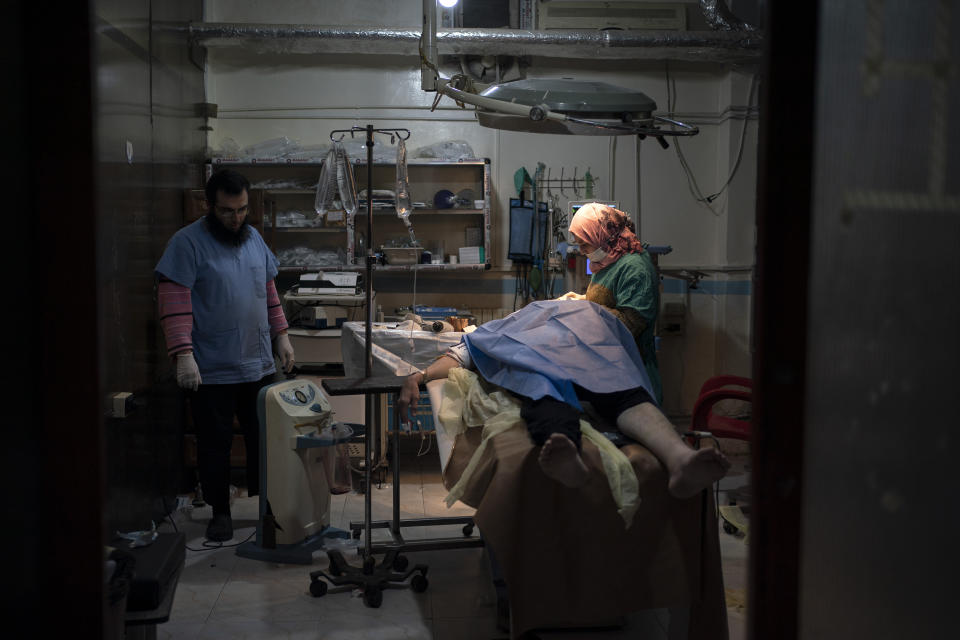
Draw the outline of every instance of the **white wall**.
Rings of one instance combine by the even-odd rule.
[[[524,166],[532,176],[538,162],[544,162],[553,178],[589,169],[597,180],[594,198],[619,200],[625,211],[637,211],[637,144],[633,137],[554,136],[495,131],[480,127],[471,115],[444,98],[438,111],[428,111],[435,95],[420,91],[418,59],[414,56],[307,54],[266,54],[236,47],[210,49],[207,62],[207,100],[219,106],[219,118],[212,120],[208,146],[218,148],[228,137],[243,146],[284,135],[305,145],[326,143],[331,129],[368,124],[410,128],[409,149],[449,139],[466,140],[478,156],[491,158],[493,178],[493,267],[509,273],[511,263],[506,259],[508,198],[515,197],[514,172]],[[667,281],[665,300],[684,301],[689,310],[686,336],[662,341],[661,364],[664,370],[665,406],[669,413],[688,415],[702,380],[717,373],[749,374],[749,271],[728,276],[726,267],[753,265],[756,119],[749,121],[743,157],[734,181],[709,207],[695,201],[673,145],[666,151],[649,138],[640,144],[640,234],[643,242],[674,247],[660,262],[662,268],[696,267],[710,272],[700,288],[687,294],[681,283]],[[676,118],[698,124],[700,135],[680,140],[681,149],[703,193],[712,194],[724,184],[736,159],[750,85],[751,72],[732,72],[718,65],[625,61],[534,59],[527,76],[601,80],[643,91],[655,100],[662,114],[668,109],[666,71],[674,80]],[[206,21],[419,27],[420,0],[360,0],[349,3],[296,1],[263,3],[250,0],[206,0]],[[566,188],[561,203],[578,198]],[[746,284],[729,286],[730,279],[746,279]]]

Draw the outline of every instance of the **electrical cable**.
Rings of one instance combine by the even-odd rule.
[[[719,440],[713,435],[707,432],[695,431],[691,431],[685,434],[686,437],[693,437],[695,440],[695,448],[699,450],[700,441],[705,438],[708,438],[713,441],[716,446],[717,450],[722,452],[720,446]],[[713,492],[715,511],[716,516],[722,521],[727,522],[725,518],[720,514],[719,507],[719,480],[713,483]]]
[[[715,199],[729,186],[741,163],[744,147],[746,132],[749,121],[749,113],[753,106],[753,101],[756,89],[759,79],[759,74],[755,73],[752,78],[750,91],[748,96],[747,107],[747,112],[741,132],[737,157],[733,168],[728,178],[721,188],[715,193],[707,197],[707,201],[711,202]]]
[[[759,79],[759,73],[755,73],[752,78],[750,91],[748,97],[747,112],[741,132],[736,161],[727,179],[717,192],[709,195],[704,195],[682,151],[679,138],[674,141],[675,150],[681,165],[684,170],[687,181],[688,189],[695,200],[703,204],[716,216],[722,215],[712,208],[711,203],[725,191],[738,171],[742,158],[745,142],[746,133],[750,112],[753,108],[753,102]],[[675,110],[677,97],[676,93],[675,78],[671,77],[668,62],[665,69],[667,92],[668,111],[673,114]]]
[[[201,543],[204,548],[195,548],[185,545],[185,549],[196,552],[201,552],[210,551],[222,548],[230,548],[239,546],[247,542],[256,535],[256,528],[248,537],[241,541],[234,544],[224,544],[221,542],[210,541],[206,539]],[[164,518],[169,521],[175,532],[180,531],[172,517],[173,510],[167,510],[166,500],[165,496],[161,496],[161,501],[166,512]]]
[[[420,457],[429,453],[432,447],[433,436],[432,432],[421,431],[421,442],[418,448],[417,457]],[[424,451],[423,444],[425,440],[427,444],[427,447]]]
[[[687,182],[688,189],[695,200],[701,203],[705,206],[716,216],[721,215],[714,210],[703,194],[691,169],[682,151],[679,141],[675,141],[674,146],[677,156],[684,171]],[[669,63],[665,63],[665,70],[668,112],[673,115],[676,103],[676,97],[675,78],[670,77],[669,67]]]

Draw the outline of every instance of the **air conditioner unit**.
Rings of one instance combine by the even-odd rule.
[[[539,29],[619,29],[686,30],[686,12],[683,4],[645,2],[636,0],[625,1],[551,0],[540,0],[537,10],[538,24]]]

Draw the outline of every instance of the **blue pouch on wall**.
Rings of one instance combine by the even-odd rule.
[[[548,219],[548,211],[546,202],[537,202],[538,215],[534,216],[534,203],[530,200],[522,200],[518,198],[510,198],[510,227],[508,251],[507,257],[515,262],[524,263],[530,263],[541,256],[546,235]]]

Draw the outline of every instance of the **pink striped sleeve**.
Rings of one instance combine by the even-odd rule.
[[[267,293],[267,306],[268,318],[272,339],[286,330],[288,326],[276,288],[274,280],[269,280],[266,287]]]
[[[179,352],[192,349],[192,335],[193,321],[191,295],[190,289],[162,277],[159,283],[158,302],[160,321],[166,342],[168,355],[172,356]]]

